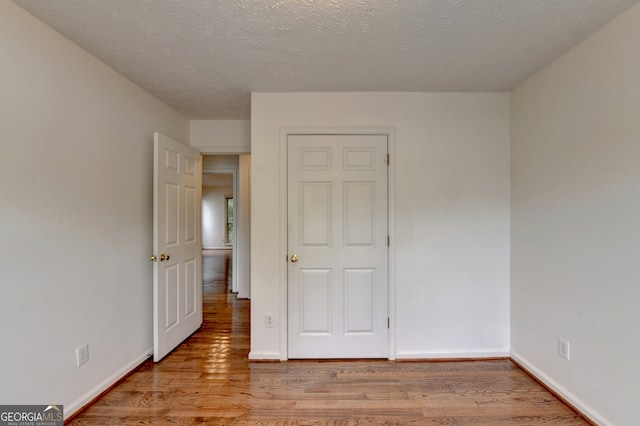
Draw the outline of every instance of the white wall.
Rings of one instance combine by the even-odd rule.
[[[203,170],[215,171],[216,170],[220,171],[229,170],[233,169],[234,170],[238,169],[239,159],[238,155],[204,155],[203,158]]]
[[[266,313],[274,314],[281,328],[265,328],[263,321],[252,321],[250,357],[255,358],[280,358],[286,337],[286,313],[280,291],[287,281],[282,267],[287,247],[279,245],[283,234],[280,185],[284,164],[280,150],[281,130],[290,127],[386,126],[395,128],[396,151],[393,158],[395,178],[395,233],[392,237],[397,260],[395,306],[396,356],[408,358],[507,355],[509,351],[509,239],[510,219],[509,120],[509,93],[305,93],[283,94],[253,93],[252,100],[251,141],[252,165],[251,274],[252,318],[263,318]]]
[[[203,248],[219,248],[230,249],[231,245],[225,244],[226,222],[226,196],[233,196],[232,176],[228,175],[220,175],[228,178],[231,182],[231,186],[215,186],[203,185],[202,192],[202,240]]]
[[[190,120],[190,146],[198,149],[205,153],[225,153],[242,154],[250,152],[250,120]]]
[[[640,6],[636,6],[517,88],[512,95],[512,300],[512,354],[602,424],[628,425],[637,424],[637,386],[640,379],[640,342],[639,333],[640,269],[640,73]],[[570,362],[557,356],[557,339],[560,335],[570,341]]]
[[[153,130],[186,142],[190,134],[187,120],[9,1],[0,1],[0,49],[2,53],[0,111],[0,206],[0,271],[0,335],[3,343],[0,353],[0,400],[4,404],[63,403],[67,416],[146,357],[152,351],[152,265],[148,259],[152,245],[152,180]],[[75,348],[88,342],[90,361],[78,369],[75,365]]]

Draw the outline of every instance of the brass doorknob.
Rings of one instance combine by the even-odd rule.
[[[157,261],[157,257],[156,255],[153,255],[149,256],[150,261],[154,261],[153,262]]]
[[[295,263],[296,262],[298,261],[298,256],[296,254],[292,254],[290,258],[291,262]]]
[[[160,256],[160,261],[170,260],[168,259],[170,259],[170,255],[166,255],[162,253]]]

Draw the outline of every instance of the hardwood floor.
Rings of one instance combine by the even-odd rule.
[[[249,301],[238,299],[226,291],[228,254],[206,254],[204,262],[204,322],[203,327],[160,363],[148,362],[90,407],[72,420],[71,425],[165,425],[169,424],[266,425],[586,425],[585,421],[508,360],[453,362],[325,361],[295,361],[272,363],[252,362],[247,359],[249,348]]]

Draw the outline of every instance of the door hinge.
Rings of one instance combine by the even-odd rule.
[[[387,245],[390,246],[390,237],[388,234],[387,239]]]
[[[387,327],[390,328],[390,319],[388,316],[387,321]]]
[[[388,152],[386,160],[387,165],[390,165],[390,155]]]

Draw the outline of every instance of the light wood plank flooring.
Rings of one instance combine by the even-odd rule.
[[[229,252],[206,253],[204,260],[204,326],[160,363],[147,362],[127,379],[74,419],[71,425],[165,425],[169,424],[260,425],[586,425],[585,421],[508,360],[455,362],[325,361],[294,361],[273,363],[251,362],[247,359],[249,348],[249,302],[226,292]]]

